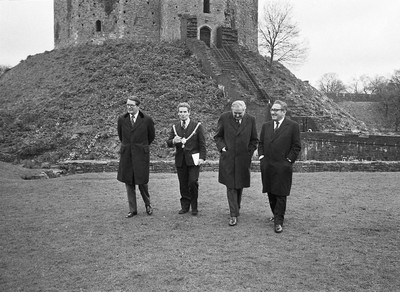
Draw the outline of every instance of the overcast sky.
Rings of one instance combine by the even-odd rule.
[[[293,18],[298,24],[303,37],[307,39],[310,49],[309,55],[306,63],[299,67],[290,69],[301,80],[309,80],[314,86],[323,73],[336,72],[344,82],[348,82],[353,78],[365,74],[370,76],[381,75],[389,77],[396,69],[400,69],[400,0],[290,0],[294,10]],[[53,0],[0,0],[0,65],[15,66],[29,55],[34,55],[54,48],[53,39]],[[266,0],[260,0],[260,12],[263,4]]]

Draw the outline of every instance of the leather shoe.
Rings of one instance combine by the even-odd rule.
[[[146,212],[148,215],[152,215],[153,211],[152,207],[149,205],[147,206],[146,207]]]
[[[233,226],[237,225],[237,217],[231,217],[229,221],[229,226]]]
[[[124,217],[126,218],[130,218],[138,214],[136,213],[138,212],[130,212]]]
[[[184,214],[188,212],[188,210],[181,209],[178,213],[179,214]]]
[[[282,225],[278,224],[276,225],[275,226],[275,231],[276,233],[280,233],[284,230],[283,229]]]
[[[192,210],[192,215],[195,216],[198,214],[198,210],[197,209],[193,209],[195,210]]]

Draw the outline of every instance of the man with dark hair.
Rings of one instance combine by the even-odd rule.
[[[272,120],[263,124],[260,136],[260,140],[258,148],[263,188],[262,193],[268,193],[270,207],[274,217],[269,220],[274,221],[274,229],[277,234],[283,232],[283,225],[286,208],[287,196],[289,196],[292,183],[293,165],[297,158],[301,149],[300,133],[299,126],[297,123],[285,117],[287,110],[287,103],[277,100],[273,104],[270,110],[271,114]]]
[[[231,112],[223,113],[218,120],[217,131],[214,137],[217,148],[220,152],[219,167],[219,182],[225,185],[227,189],[227,195],[230,212],[229,226],[233,226],[237,225],[237,220],[241,203],[243,188],[250,187],[250,171],[251,161],[253,153],[257,147],[258,142],[255,118],[246,113],[246,106],[244,102],[239,100],[233,102],[231,108]]]
[[[153,212],[150,202],[150,197],[148,189],[150,154],[150,145],[153,141],[155,137],[155,131],[153,119],[145,114],[139,109],[140,101],[138,97],[134,96],[130,96],[127,100],[127,113],[119,117],[117,126],[119,139],[121,143],[120,154],[120,159],[117,179],[126,185],[129,207],[129,212],[126,218],[130,218],[137,215],[137,207],[135,186],[138,185],[143,201],[144,201],[147,215],[151,215]]]
[[[206,146],[204,132],[201,124],[190,119],[190,105],[185,102],[178,105],[178,116],[180,121],[172,126],[171,132],[167,141],[167,146],[176,148],[175,157],[175,164],[177,171],[179,181],[181,198],[181,209],[178,214],[184,214],[188,212],[191,205],[192,211],[192,215],[198,215],[198,181],[200,169],[200,165],[206,160]]]

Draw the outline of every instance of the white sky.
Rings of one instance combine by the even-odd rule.
[[[353,78],[365,74],[370,76],[381,75],[388,77],[396,70],[400,68],[400,0],[289,0],[293,7],[294,19],[298,24],[303,37],[307,39],[310,49],[307,61],[304,65],[291,69],[296,76],[303,80],[309,80],[314,86],[323,73],[333,72],[338,74],[340,79],[346,83]],[[34,55],[54,48],[53,39],[53,0],[0,0],[0,65],[15,66],[29,55]],[[260,11],[265,0],[259,0]]]

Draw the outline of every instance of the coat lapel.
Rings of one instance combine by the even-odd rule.
[[[140,111],[139,110],[139,114],[138,114],[135,122],[133,126],[132,125],[130,118],[130,116],[128,113],[128,117],[129,125],[130,123],[132,129],[130,130],[134,130],[140,126],[143,122],[143,113],[142,115]]]
[[[282,123],[276,131],[274,133],[274,121],[272,124],[272,128],[273,136],[272,140],[273,140],[278,137],[280,136],[280,135],[285,129],[288,125],[287,120],[286,122],[286,118],[285,118]]]

